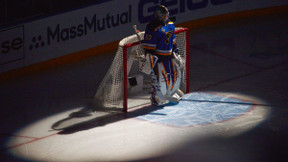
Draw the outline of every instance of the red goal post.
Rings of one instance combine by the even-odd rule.
[[[137,38],[136,34],[123,38],[119,43],[118,49],[112,64],[109,69],[97,90],[95,97],[95,102],[96,106],[103,108],[114,108],[127,112],[129,108],[137,107],[146,105],[150,103],[149,98],[149,92],[151,88],[149,82],[151,77],[138,71],[138,62],[135,58],[135,55],[142,54],[144,53]],[[185,93],[189,93],[189,82],[190,84],[189,75],[189,56],[190,52],[189,47],[189,28],[176,28],[175,33],[177,46],[179,49],[179,53],[181,57],[185,60],[185,67],[181,75],[182,75],[181,90]],[[144,35],[144,31],[139,33],[141,40],[143,40]]]

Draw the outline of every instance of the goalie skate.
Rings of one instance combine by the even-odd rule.
[[[184,93],[179,89],[177,90],[176,91],[173,95],[172,93],[172,96],[166,95],[166,99],[170,101],[170,102],[179,103],[179,102],[182,98],[184,95]]]

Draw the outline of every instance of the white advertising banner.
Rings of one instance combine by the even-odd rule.
[[[153,18],[153,12],[158,5],[162,4],[168,7],[170,11],[170,15],[176,18],[176,24],[207,17],[235,12],[284,5],[288,5],[288,0],[259,0],[255,1],[247,0],[124,0],[104,0],[104,2],[93,6],[80,9],[30,22],[8,29],[0,31],[0,45],[1,49],[0,62],[0,73],[55,58],[119,40],[129,35],[133,34],[132,25],[137,24],[140,30],[145,30],[145,24]]]
[[[7,30],[0,32],[1,44],[1,53],[0,66],[6,64],[10,64],[8,63],[12,62],[23,59],[24,57],[23,36],[24,33],[23,26],[19,26],[17,27],[11,28]]]

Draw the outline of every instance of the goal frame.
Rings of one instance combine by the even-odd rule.
[[[123,102],[123,112],[126,113],[128,112],[128,92],[128,87],[127,82],[128,84],[127,64],[127,49],[133,46],[139,45],[141,43],[139,42],[132,42],[134,43],[125,44],[127,45],[123,46],[123,76],[124,74],[123,81]],[[187,28],[182,28],[177,30],[176,29],[175,34],[177,34],[183,32],[185,32],[186,45],[186,64],[185,62],[186,68],[186,93],[189,93],[190,91],[190,71],[189,67],[190,63],[189,59],[190,51],[190,39],[189,41],[190,36],[189,29]],[[176,41],[177,43],[177,40]]]

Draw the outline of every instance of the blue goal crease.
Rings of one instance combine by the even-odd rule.
[[[138,119],[149,121],[160,124],[168,125],[178,127],[193,126],[197,125],[210,124],[229,120],[235,118],[244,114],[251,110],[253,103],[240,100],[240,99],[225,97],[213,94],[199,93],[192,93],[190,94],[186,94],[183,99],[182,98],[178,104],[172,103],[165,105],[162,109],[158,109],[154,111],[147,114],[142,115],[135,117]]]

